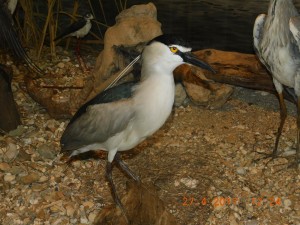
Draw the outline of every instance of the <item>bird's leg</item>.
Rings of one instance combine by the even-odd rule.
[[[139,177],[134,174],[132,170],[130,170],[130,169],[124,162],[121,158],[119,153],[116,153],[115,157],[114,159],[127,175],[129,176],[137,182],[139,183],[140,181]]]
[[[258,161],[264,159],[269,158],[273,159],[277,157],[278,153],[278,148],[279,142],[282,132],[283,128],[287,115],[287,111],[286,106],[284,100],[283,93],[281,92],[282,93],[278,93],[279,98],[280,110],[280,124],[277,131],[275,143],[273,151],[271,154],[262,153],[258,153],[266,156],[262,158],[260,158],[257,160],[254,161]]]
[[[297,135],[296,152],[296,158],[295,163],[293,163],[288,167],[295,167],[297,168],[300,164],[300,99],[298,96],[297,105]]]
[[[280,124],[277,131],[275,145],[273,150],[272,155],[273,158],[277,156],[278,150],[279,141],[283,128],[287,115],[287,111],[286,106],[284,101],[283,92],[279,93],[280,112]]]
[[[114,184],[112,177],[112,173],[113,165],[111,162],[107,162],[106,169],[106,176],[110,185],[112,193],[112,196],[115,203],[120,209],[125,218],[127,223],[128,223],[128,219],[126,215],[126,212],[117,194],[115,185]]]
[[[300,164],[300,99],[298,96],[297,107],[297,137],[296,152],[296,163],[299,164]]]
[[[80,51],[80,41],[81,43],[80,39],[77,39],[77,42],[75,50],[76,56],[79,64],[83,71],[84,72],[88,71],[88,69],[84,61],[81,56]]]
[[[77,39],[75,51],[76,53],[76,55],[80,56],[80,39]]]

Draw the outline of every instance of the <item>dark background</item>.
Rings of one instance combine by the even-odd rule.
[[[173,33],[181,36],[189,41],[195,50],[207,48],[213,48],[221,50],[236,51],[246,53],[253,53],[252,40],[252,31],[254,22],[257,15],[267,12],[269,0],[250,0],[246,1],[236,0],[152,0],[157,8],[158,20],[162,25],[162,29],[164,33]],[[125,2],[124,0],[101,0],[105,17],[103,14],[98,0],[91,0],[98,21],[103,22],[111,26],[115,24],[115,18],[121,9],[120,5],[116,6],[120,2]],[[87,0],[79,0],[80,4],[79,13],[84,13],[90,8]],[[150,2],[146,0],[126,0],[126,9],[135,4],[145,4]],[[63,0],[64,4],[66,5],[65,10],[72,12],[72,7],[73,1]],[[100,29],[93,25],[93,32],[104,34],[106,28],[102,27]],[[294,0],[296,7],[300,10],[300,0]]]

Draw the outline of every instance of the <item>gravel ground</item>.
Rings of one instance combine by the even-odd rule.
[[[164,202],[169,211],[177,218],[178,224],[187,225],[210,224],[244,224],[248,225],[287,224],[300,224],[300,179],[299,170],[287,167],[295,160],[294,149],[296,133],[295,108],[291,103],[279,148],[281,152],[286,158],[281,157],[267,163],[268,159],[258,160],[262,155],[256,152],[268,153],[272,151],[276,132],[279,121],[278,104],[275,97],[267,93],[237,88],[234,95],[220,110],[210,110],[189,105],[185,107],[176,108],[163,128],[128,154],[124,154],[124,158],[129,167],[138,174],[145,185],[154,184],[159,196]],[[109,187],[104,176],[105,154],[99,154],[97,158],[73,161],[70,165],[63,163],[58,154],[60,150],[59,141],[68,120],[52,120],[43,108],[33,101],[21,87],[23,83],[16,79],[13,84],[14,94],[21,114],[23,125],[8,135],[0,136],[0,224],[92,224],[96,216],[105,206],[113,204]],[[114,177],[120,196],[124,195],[127,179],[118,169],[114,169]]]

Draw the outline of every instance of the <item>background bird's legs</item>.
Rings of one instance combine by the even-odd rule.
[[[113,199],[115,203],[120,209],[125,218],[127,223],[129,223],[126,213],[126,212],[117,194],[116,189],[116,188],[113,181],[112,176],[113,163],[109,162],[107,162],[106,169],[106,176],[109,182],[111,188],[112,194]]]
[[[84,61],[81,56],[80,51],[80,46],[81,42],[80,44],[81,41],[79,37],[77,40],[76,48],[75,49],[75,53],[80,66],[82,68],[83,72],[85,72],[89,70],[86,65]]]
[[[116,153],[115,157],[114,159],[127,175],[129,176],[137,182],[140,183],[140,181],[139,177],[134,174],[132,170],[130,170],[130,169],[124,162],[121,158],[119,153]]]

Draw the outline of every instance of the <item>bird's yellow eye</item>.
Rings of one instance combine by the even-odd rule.
[[[170,47],[170,51],[173,53],[176,53],[178,50],[178,48],[177,48],[173,46],[174,47]]]

